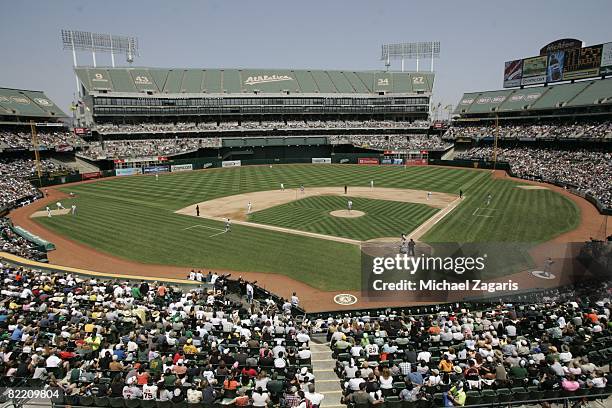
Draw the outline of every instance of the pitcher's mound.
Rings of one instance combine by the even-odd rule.
[[[361,211],[355,210],[347,211],[349,210],[337,210],[330,212],[330,215],[337,217],[350,218],[354,218],[363,216],[365,213]]]

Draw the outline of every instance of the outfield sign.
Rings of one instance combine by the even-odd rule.
[[[383,158],[381,164],[386,165],[403,165],[404,163],[403,159],[399,158]]]
[[[101,177],[102,175],[100,171],[96,171],[98,172],[91,172],[81,173],[82,179],[83,180],[96,179]]]
[[[413,166],[423,166],[428,164],[428,159],[407,159],[406,161],[406,165]]]
[[[193,165],[191,164],[183,164],[181,165],[171,165],[170,169],[172,173],[173,172],[189,171],[193,170]]]
[[[123,168],[121,169],[115,169],[115,172],[116,176],[127,176],[139,174],[142,174],[142,169],[140,168]]]
[[[169,172],[169,167],[167,166],[151,166],[149,167],[145,167],[143,170],[145,174],[156,174],[158,173]]]
[[[331,158],[312,158],[312,163],[315,164],[331,164]]]
[[[240,167],[241,165],[241,160],[236,160],[232,161],[222,161],[222,166],[223,168],[232,167]]]
[[[377,158],[359,158],[358,160],[358,164],[363,165],[378,165],[379,163],[379,159]]]

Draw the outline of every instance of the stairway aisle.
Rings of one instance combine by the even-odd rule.
[[[334,370],[336,361],[332,358],[332,354],[328,344],[325,339],[321,339],[322,343],[316,341],[320,340],[315,338],[310,343],[310,348],[312,355],[312,366],[315,377],[315,384],[316,392],[323,394],[325,397],[320,407],[346,407],[340,403],[342,392],[340,381]]]

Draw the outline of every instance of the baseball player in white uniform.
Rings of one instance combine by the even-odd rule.
[[[48,218],[49,217],[53,216],[51,215],[51,211],[48,205],[46,208]]]
[[[347,205],[349,214],[351,212],[353,204],[352,200],[348,200]]]
[[[75,204],[72,204],[71,208],[71,212],[72,216],[76,216],[77,214],[77,208]]]
[[[280,187],[281,191],[285,191],[284,183],[280,183]]]
[[[247,207],[247,214],[250,214],[251,213],[252,205],[252,204],[249,200]]]
[[[63,209],[61,210],[65,209],[62,204],[62,203],[58,201],[56,204],[58,210]]]
[[[370,183],[370,188],[373,189],[374,187],[374,180],[371,180]]]
[[[430,199],[432,195],[432,193],[430,190],[427,194],[427,200],[431,200]]]

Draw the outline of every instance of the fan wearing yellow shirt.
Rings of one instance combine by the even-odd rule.
[[[463,384],[460,380],[456,385],[451,388],[447,393],[443,393],[443,401],[445,407],[449,407],[464,406],[466,401],[466,393],[463,388]]]
[[[97,335],[97,333],[95,329],[92,332],[91,336],[87,337],[85,340],[85,342],[91,349],[94,352],[98,350],[101,344],[101,337]]]
[[[199,351],[198,350],[194,345],[193,346],[192,339],[188,339],[186,344],[183,346],[183,350],[186,355],[190,355],[195,354]]]

